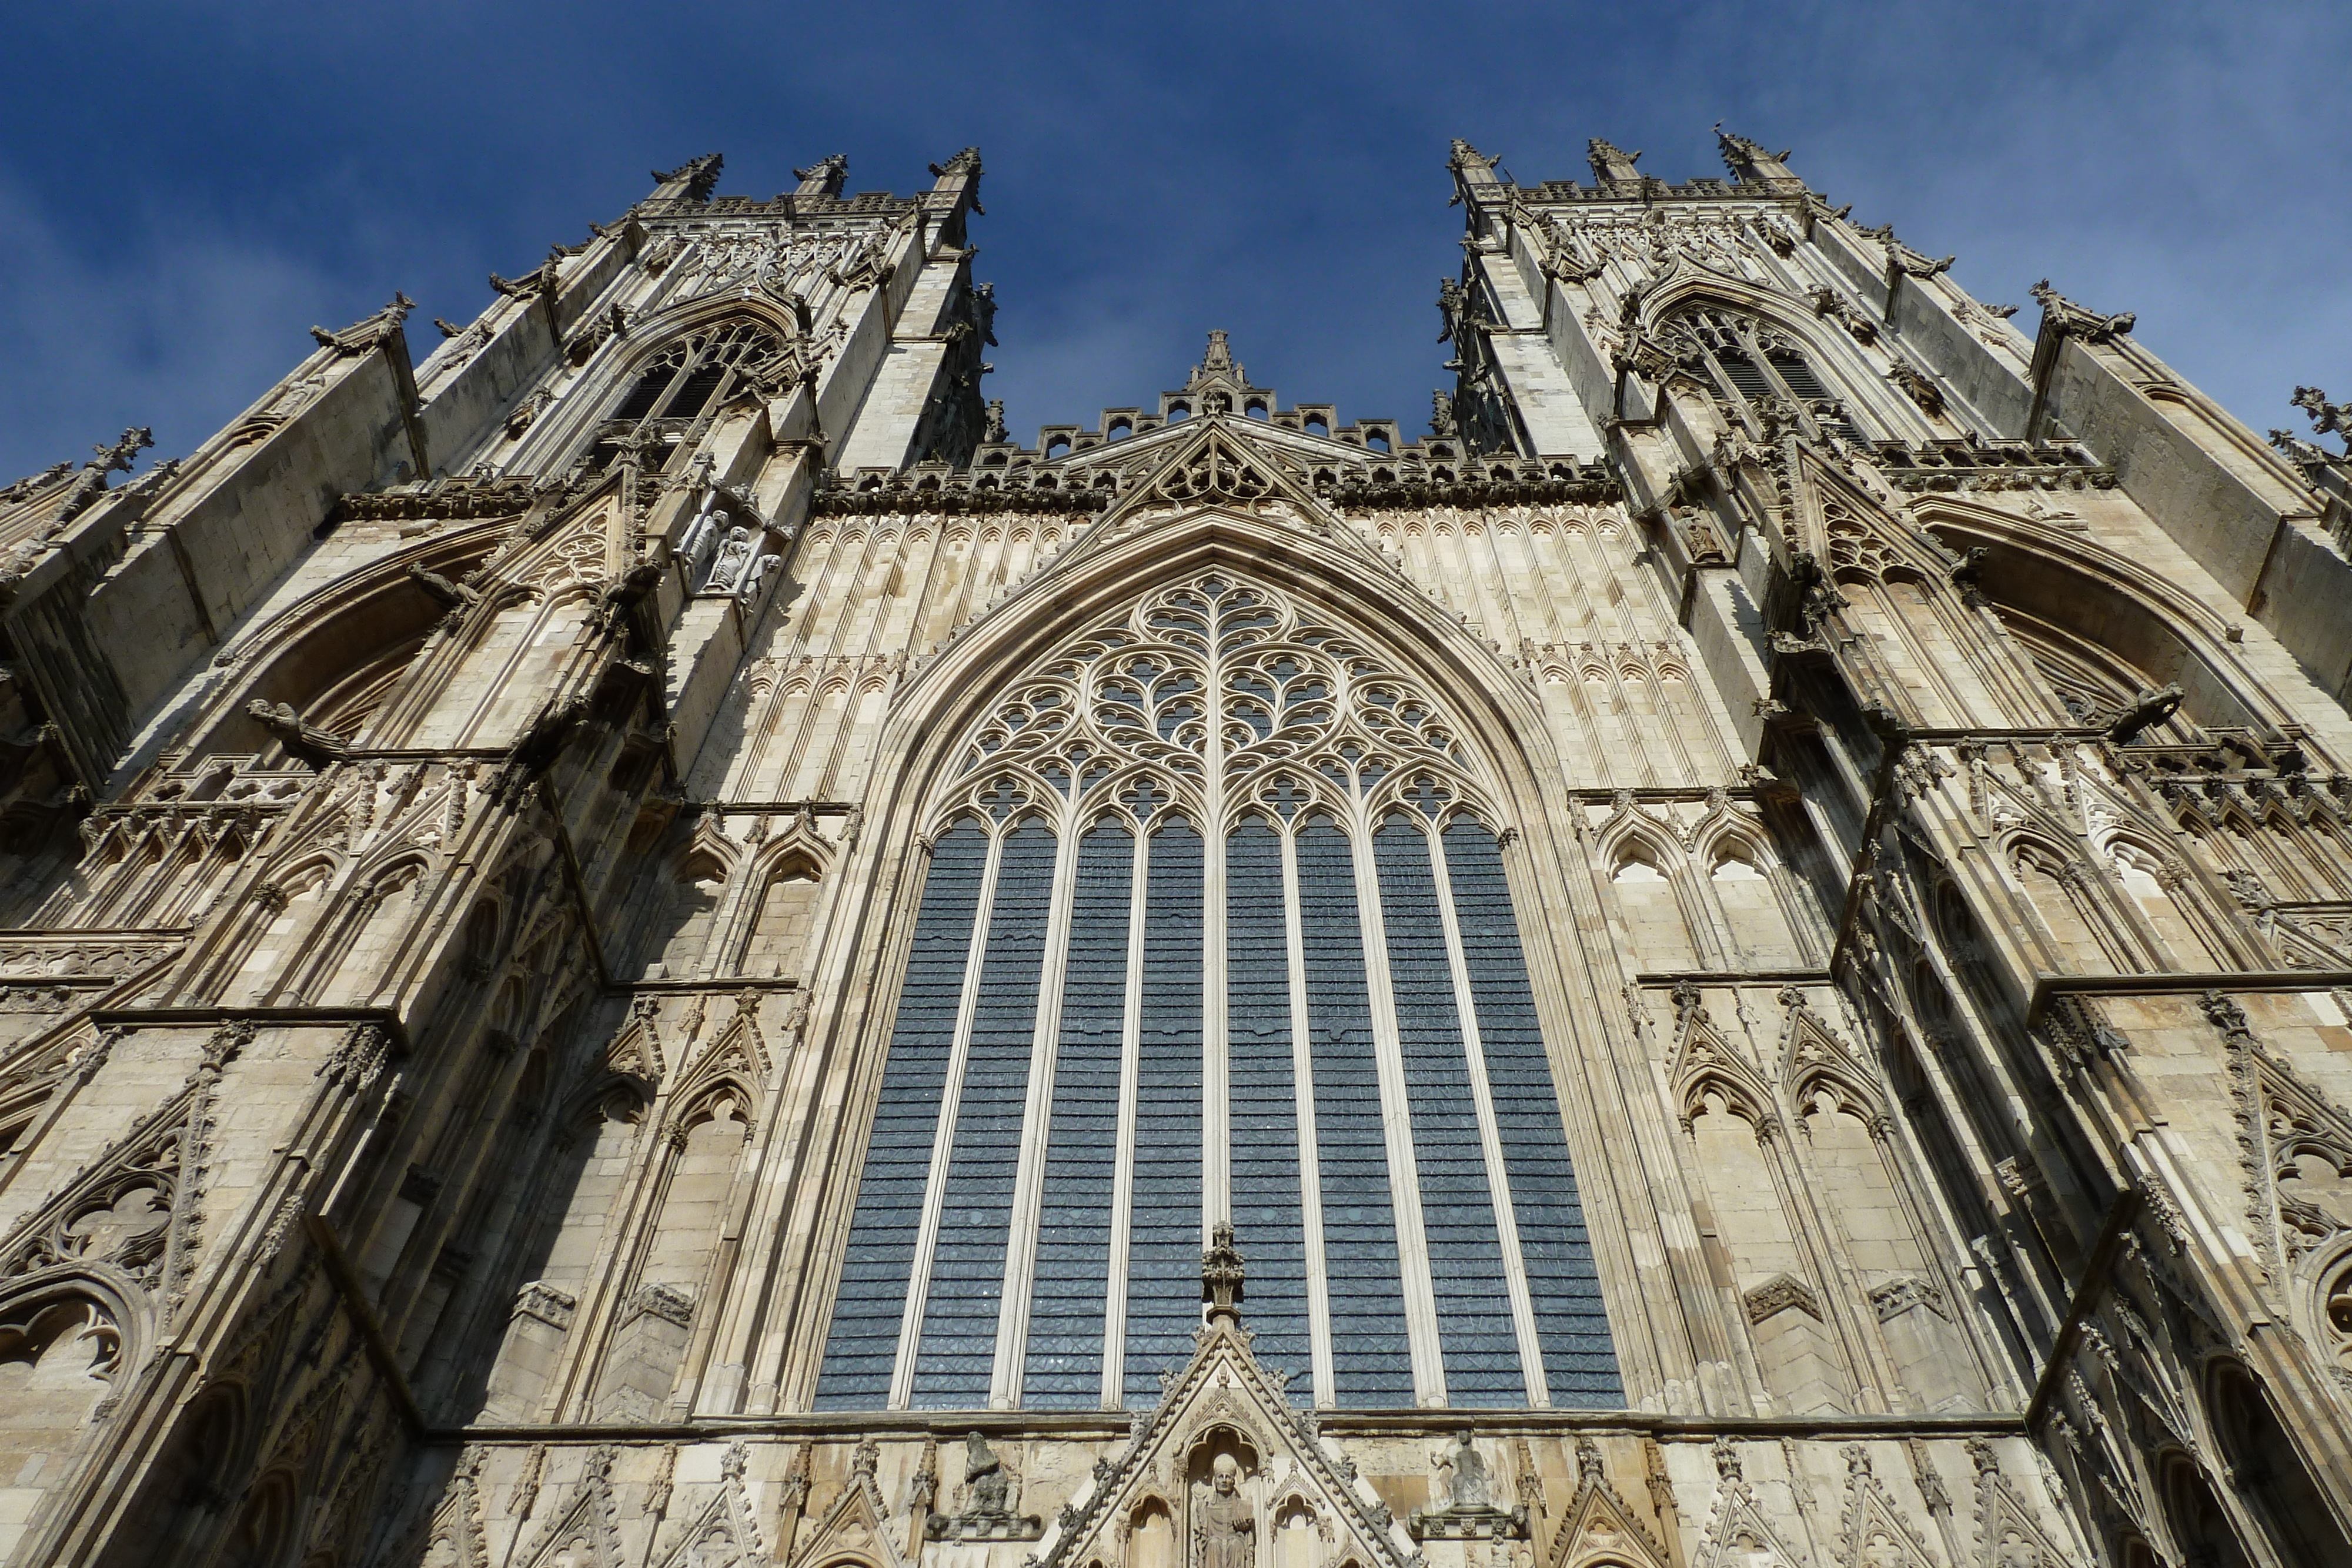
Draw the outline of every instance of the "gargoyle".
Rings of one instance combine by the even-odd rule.
[[[412,562],[406,567],[406,575],[437,602],[449,609],[469,608],[480,601],[478,591],[457,582],[417,563]]]
[[[2108,737],[2117,744],[2127,744],[2147,729],[2168,720],[2181,706],[2184,696],[2182,689],[2177,683],[2168,685],[2158,691],[2141,693],[2110,725]]]
[[[274,704],[257,698],[247,702],[247,712],[275,737],[289,754],[319,768],[349,758],[351,750],[346,739],[306,722],[290,704]]]

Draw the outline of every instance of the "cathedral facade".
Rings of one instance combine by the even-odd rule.
[[[144,432],[0,492],[0,1563],[357,1568],[2283,1568],[2352,1558],[2352,465],[2308,440],[2258,440],[2104,315],[2041,287],[2037,337],[1958,289],[1939,260],[1832,207],[1762,146],[1724,135],[1725,176],[1670,185],[1595,141],[1591,179],[1517,186],[1455,142],[1464,261],[1439,293],[1451,372],[1423,434],[1258,387],[1220,331],[1177,388],[1019,444],[982,389],[995,301],[971,270],[982,162],[967,149],[920,195],[847,194],[839,157],[771,200],[719,193],[719,159],[691,162],[413,354],[405,298],[338,332],[192,455],[137,469]],[[2352,415],[2304,392],[2322,434]]]

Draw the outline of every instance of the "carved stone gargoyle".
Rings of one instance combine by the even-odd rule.
[[[346,739],[306,722],[290,704],[274,704],[257,698],[247,702],[247,712],[275,737],[289,755],[321,769],[330,764],[348,759],[351,752]]]
[[[2185,700],[2182,689],[2176,682],[2153,692],[2143,692],[2113,721],[2109,728],[2109,738],[2117,744],[2128,744],[2146,730],[2170,718]]]
[[[405,570],[406,576],[446,609],[470,608],[481,599],[478,591],[457,582],[416,562],[410,562]]]

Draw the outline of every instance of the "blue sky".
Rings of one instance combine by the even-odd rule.
[[[0,113],[0,481],[73,455],[132,422],[155,427],[158,456],[187,451],[310,350],[310,325],[341,326],[405,289],[426,348],[434,315],[464,320],[488,302],[487,272],[519,273],[646,193],[648,169],[722,150],[725,192],[767,196],[792,184],[792,166],[844,152],[853,190],[919,188],[926,162],[976,142],[987,161],[977,267],[1002,301],[991,388],[1019,436],[1175,385],[1217,325],[1258,381],[1294,399],[1420,423],[1442,373],[1434,286],[1459,260],[1444,165],[1448,137],[1465,136],[1521,180],[1585,178],[1589,136],[1646,151],[1643,170],[1673,180],[1719,173],[1712,122],[1781,148],[1814,186],[1931,255],[1959,254],[1954,276],[1983,299],[2022,303],[2037,277],[2101,311],[2137,310],[2141,340],[2257,429],[2305,424],[2284,400],[2297,381],[2352,397],[2351,7],[2240,5],[206,5],[126,4],[16,8],[0,34],[17,66]]]

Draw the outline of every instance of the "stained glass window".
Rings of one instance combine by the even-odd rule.
[[[1440,706],[1387,659],[1278,591],[1217,573],[1161,591],[1071,641],[997,703],[970,739],[936,809],[941,829],[919,909],[816,1396],[820,1408],[1136,1406],[1156,1400],[1160,1373],[1188,1359],[1201,1318],[1200,1255],[1210,1227],[1230,1218],[1249,1267],[1242,1308],[1262,1361],[1291,1374],[1293,1396],[1347,1407],[1615,1406],[1622,1398],[1547,1052],[1479,764]]]

